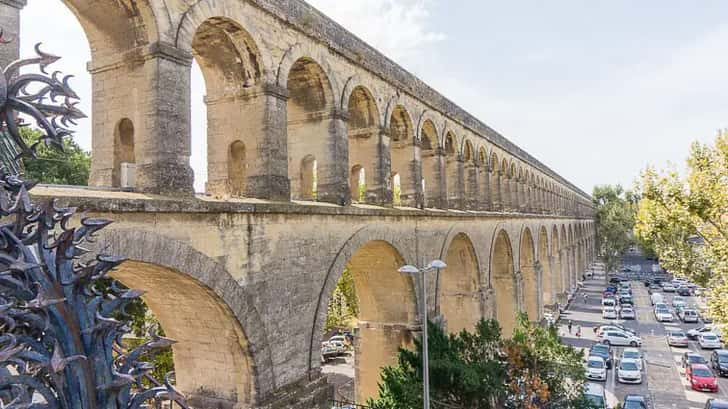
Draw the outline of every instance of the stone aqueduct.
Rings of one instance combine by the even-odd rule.
[[[356,371],[357,395],[361,398],[375,394],[379,367],[392,362],[397,347],[408,344],[421,327],[418,308],[425,302],[430,313],[451,331],[470,327],[481,317],[497,317],[507,333],[513,327],[516,311],[526,311],[533,320],[562,298],[595,255],[595,232],[591,197],[302,1],[298,0],[62,0],[77,17],[92,49],[92,175],[89,188],[37,187],[34,196],[55,198],[117,221],[99,240],[99,246],[130,259],[116,274],[126,285],[148,291],[144,297],[169,336],[180,341],[173,347],[178,384],[198,408],[313,407],[330,398],[330,389],[320,373],[319,350],[328,301],[344,268],[352,270],[361,305]],[[193,196],[190,162],[190,68],[193,58],[200,64],[207,85],[208,196]],[[395,271],[403,263],[420,265],[439,257],[449,265],[429,283],[431,298],[419,299],[418,283]],[[19,33],[19,12],[26,0],[0,0],[0,23],[6,32]],[[136,182],[133,191],[119,189],[122,163],[136,164]],[[3,65],[18,56],[18,49],[0,52]]]

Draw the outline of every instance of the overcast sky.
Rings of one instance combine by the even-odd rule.
[[[313,0],[309,2],[375,47],[587,192],[596,184],[619,183],[629,186],[647,164],[683,163],[690,143],[695,140],[710,141],[718,129],[728,125],[728,1],[634,0],[511,0]],[[84,110],[90,114],[90,78],[84,69],[90,53],[82,30],[60,0],[31,0],[22,13],[22,54],[29,55],[35,42],[43,41],[45,50],[65,57],[55,68],[78,75],[74,85],[84,102]],[[205,177],[205,115],[202,100],[205,88],[198,69],[193,68],[193,159],[197,190],[203,190]],[[81,125],[77,137],[80,145],[90,149],[90,121]]]

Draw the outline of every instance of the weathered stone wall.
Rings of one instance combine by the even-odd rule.
[[[393,263],[378,275],[386,278],[386,270],[397,276],[394,266],[404,263],[422,265],[436,258],[452,261],[453,267],[430,279],[428,307],[433,317],[440,315],[458,329],[482,317],[496,316],[492,299],[501,296],[497,309],[526,310],[527,304],[540,303],[541,287],[526,293],[518,279],[525,274],[521,264],[524,236],[536,238],[543,227],[547,233],[567,229],[574,233],[565,239],[548,234],[547,250],[559,242],[558,249],[575,253],[578,244],[593,241],[593,221],[560,217],[510,215],[486,212],[450,212],[388,209],[355,206],[343,207],[320,204],[299,205],[256,201],[218,201],[195,199],[174,199],[129,193],[38,187],[32,193],[42,197],[59,196],[62,202],[80,206],[91,215],[115,219],[101,244],[136,261],[180,272],[216,294],[209,308],[221,309],[220,326],[197,327],[164,314],[163,324],[178,328],[180,350],[195,348],[201,342],[209,346],[198,349],[203,358],[196,367],[199,378],[183,381],[195,386],[217,377],[204,375],[222,358],[238,353],[242,372],[212,383],[206,397],[236,397],[241,402],[267,402],[287,385],[317,378],[319,363],[318,351],[329,298],[345,266],[361,272],[357,286],[372,301],[368,327],[385,331],[362,338],[371,352],[391,347],[383,341],[402,339],[391,331],[399,327],[409,333],[419,325],[417,305],[423,303],[412,293],[414,304],[402,303],[402,293],[391,293],[398,285],[376,277],[374,267],[379,261]],[[504,256],[492,245],[497,234],[508,238],[512,288],[500,287],[492,271]],[[165,304],[164,297],[181,297],[198,302],[205,296],[185,297],[185,287],[170,279],[166,293],[150,293],[152,308],[159,304],[184,312],[195,306]],[[161,289],[163,284],[140,270],[137,278],[130,267],[122,276],[136,285]],[[563,273],[573,284],[592,256],[582,253],[580,266],[572,263],[573,269]],[[529,245],[537,262],[551,262],[534,243]],[[395,256],[388,259],[387,250],[370,254],[362,249],[379,249],[372,243],[386,245]],[[551,293],[562,293],[568,289],[558,285]],[[229,384],[236,378],[240,384],[231,391]],[[531,282],[555,282],[549,277]],[[404,316],[393,313],[404,308],[408,311]],[[416,282],[405,293],[420,288]],[[461,303],[467,303],[467,309],[455,308]],[[504,299],[502,291],[514,291]],[[467,310],[468,317],[454,315]],[[370,382],[361,389],[372,391]],[[399,302],[387,301],[392,294]]]

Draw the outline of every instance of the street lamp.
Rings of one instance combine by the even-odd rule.
[[[435,270],[439,272],[440,269],[447,267],[446,263],[440,260],[433,260],[424,268],[420,268],[410,265],[406,265],[401,267],[397,272],[409,274],[421,274],[422,279],[423,305],[423,310],[422,314],[423,318],[423,377],[423,409],[430,409],[429,396],[429,368],[428,345],[428,329],[427,306],[427,296],[426,273]]]

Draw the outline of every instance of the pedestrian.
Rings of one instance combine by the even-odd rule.
[[[596,336],[598,332],[598,328],[596,325],[593,330],[593,331],[595,335]]]
[[[583,294],[584,303],[586,304],[588,301],[588,294],[586,293]]]
[[[580,338],[581,336],[581,327],[582,326],[578,325],[576,330],[576,334],[577,338]]]
[[[568,325],[568,331],[570,335],[572,332],[572,320],[569,320]]]

